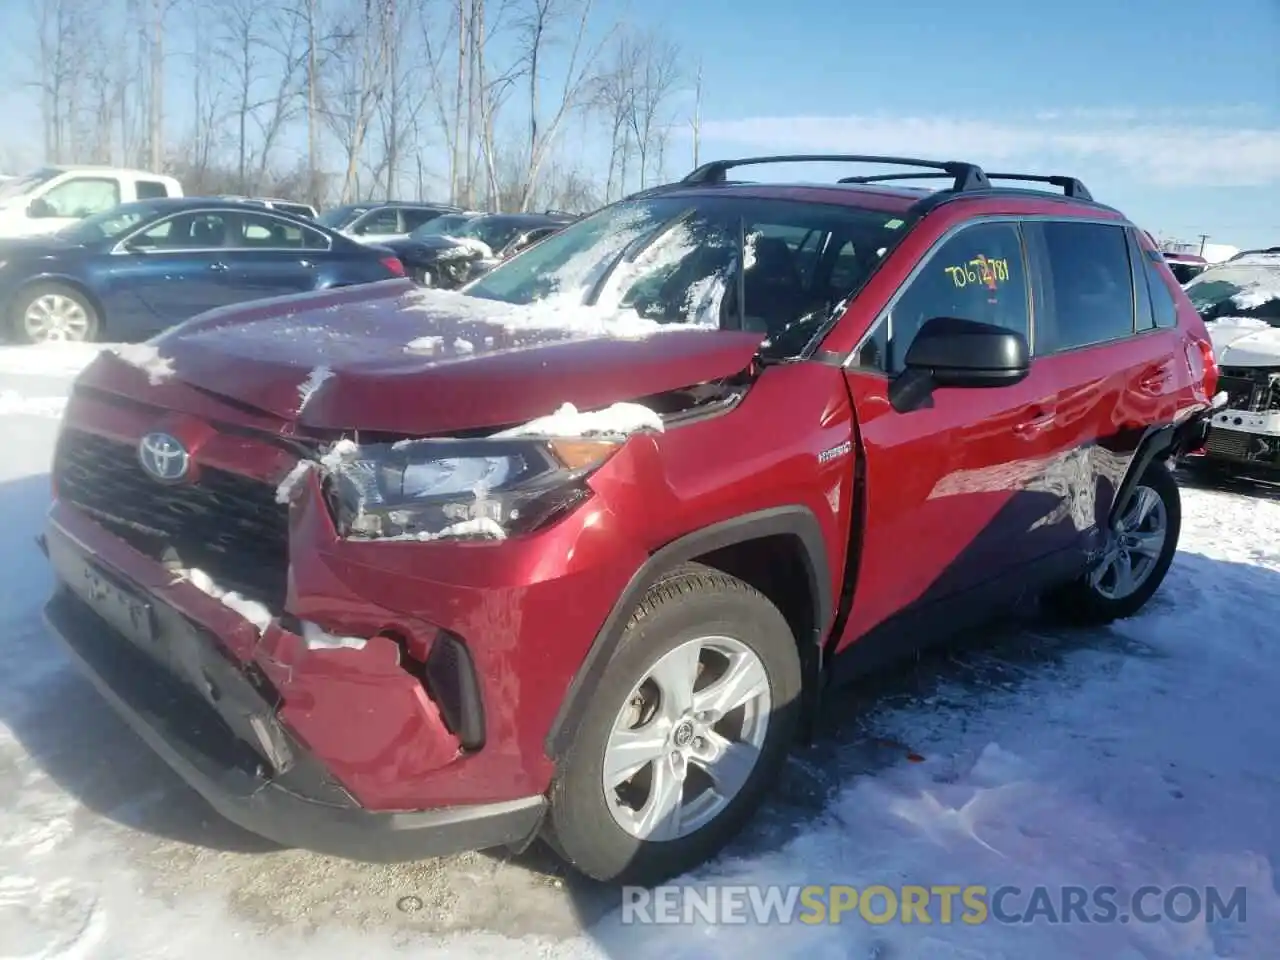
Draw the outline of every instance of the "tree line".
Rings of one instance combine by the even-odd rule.
[[[675,131],[691,126],[696,159],[702,73],[667,34],[602,8],[600,0],[32,0],[34,44],[24,43],[32,62],[25,84],[38,95],[44,159],[49,162],[114,163],[173,173],[189,194],[227,193],[289,197],[319,205],[381,199],[447,199],[465,207],[507,211],[542,209],[586,210],[665,178]],[[593,130],[601,159],[592,160],[579,141]]]

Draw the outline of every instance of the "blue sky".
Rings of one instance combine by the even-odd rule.
[[[1250,246],[1280,243],[1280,0],[1079,0],[1067,5],[1029,0],[984,0],[975,4],[929,0],[744,0],[722,5],[700,0],[630,0],[630,18],[642,24],[660,24],[704,71],[702,158],[783,152],[864,152],[972,159],[990,166],[1079,175],[1101,201],[1114,204],[1152,232]],[[26,155],[33,105],[14,81],[0,100],[9,123],[0,132],[0,148]],[[682,172],[691,159],[687,129],[681,128],[670,146],[670,175]],[[27,19],[21,4],[5,4],[0,23]],[[788,178],[835,177],[835,170],[792,170]],[[15,22],[10,38],[25,31]]]

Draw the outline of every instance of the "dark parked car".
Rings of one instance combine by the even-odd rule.
[[[463,219],[455,215],[429,222],[405,239],[385,243],[402,261],[409,276],[424,286],[456,288],[483,274],[498,264],[571,223],[575,218],[566,214],[484,214]]]
[[[945,181],[936,192],[871,181],[804,185],[729,182],[727,172],[752,160],[708,164],[677,183],[584,217],[454,294],[395,282],[199,318],[154,340],[147,361],[104,350],[78,378],[58,437],[44,545],[58,579],[46,616],[74,659],[144,739],[225,816],[279,842],[365,860],[400,860],[545,839],[568,861],[593,878],[648,884],[692,868],[725,847],[784,775],[788,751],[842,682],[1039,594],[1059,616],[1101,624],[1139,612],[1161,586],[1178,547],[1181,499],[1167,462],[1202,439],[1218,379],[1209,333],[1161,255],[1121,212],[1096,202],[1075,178],[986,173],[976,164],[846,156],[822,159],[928,168]],[[1062,192],[996,186],[997,180],[1051,182]]]
[[[47,237],[0,241],[0,303],[10,337],[20,342],[105,339],[123,341],[143,339],[205,310],[254,299],[403,277],[403,266],[389,250],[360,244],[321,226],[233,200],[185,198],[124,204]]]
[[[444,214],[459,212],[460,208],[450,204],[403,202],[395,201],[344,205],[327,210],[318,215],[317,221],[326,226],[363,243],[384,244],[388,241],[402,238],[429,221]]]

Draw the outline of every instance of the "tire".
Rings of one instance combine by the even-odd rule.
[[[1161,516],[1164,536],[1154,557],[1133,550],[1121,549],[1119,558],[1112,552],[1123,545],[1114,534],[1107,548],[1107,554],[1093,571],[1047,597],[1049,609],[1059,618],[1080,625],[1098,625],[1129,617],[1141,610],[1160,587],[1172,563],[1180,534],[1181,509],[1179,488],[1172,474],[1163,462],[1155,461],[1146,468],[1134,489],[1130,504],[1120,519],[1122,537],[1136,533],[1149,534],[1142,527],[1152,527]],[[1115,589],[1120,585],[1111,562],[1118,559],[1122,564],[1125,557],[1133,558],[1135,553],[1154,562],[1142,569],[1140,582],[1129,592]],[[1143,525],[1130,531],[1129,521],[1141,515]],[[1131,572],[1138,572],[1132,564]]]
[[[14,299],[9,316],[10,333],[15,342],[26,344],[64,340],[83,342],[92,342],[98,339],[101,328],[101,320],[95,308],[84,293],[68,285],[55,283],[40,283],[20,290]],[[45,334],[40,334],[28,317],[42,301],[47,307],[42,312],[47,324]]]
[[[631,615],[618,648],[594,692],[552,785],[545,837],[560,856],[581,873],[598,881],[651,885],[691,869],[717,854],[746,824],[777,777],[793,741],[800,712],[801,671],[795,636],[777,607],[750,585],[705,566],[690,564],[677,569],[653,587]],[[736,792],[729,790],[731,768],[719,767],[731,798],[717,809],[716,798],[697,790],[710,780],[693,753],[686,753],[684,824],[666,838],[656,838],[664,823],[648,835],[632,808],[645,809],[663,778],[673,770],[677,751],[717,750],[738,736],[756,745],[755,766],[741,768]],[[692,652],[698,642],[705,645],[698,676],[723,664],[753,665],[744,687],[767,690],[768,704],[760,696],[708,725],[703,721],[671,723],[663,706],[678,706],[679,695],[655,697],[651,671],[664,678],[694,674]],[[657,714],[640,725],[657,733],[657,758],[644,765],[617,791],[605,790],[606,755],[619,757],[608,750],[617,722],[655,706]],[[703,707],[725,674],[712,672],[689,703]],[[736,756],[749,757],[751,744],[736,744]],[[752,714],[768,718],[762,727],[751,723]],[[733,661],[722,654],[732,650]]]

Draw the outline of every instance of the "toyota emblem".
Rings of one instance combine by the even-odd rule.
[[[169,483],[180,481],[187,475],[190,465],[190,454],[181,441],[167,433],[153,432],[144,436],[139,443],[138,454],[140,463],[145,472],[158,481]]]

